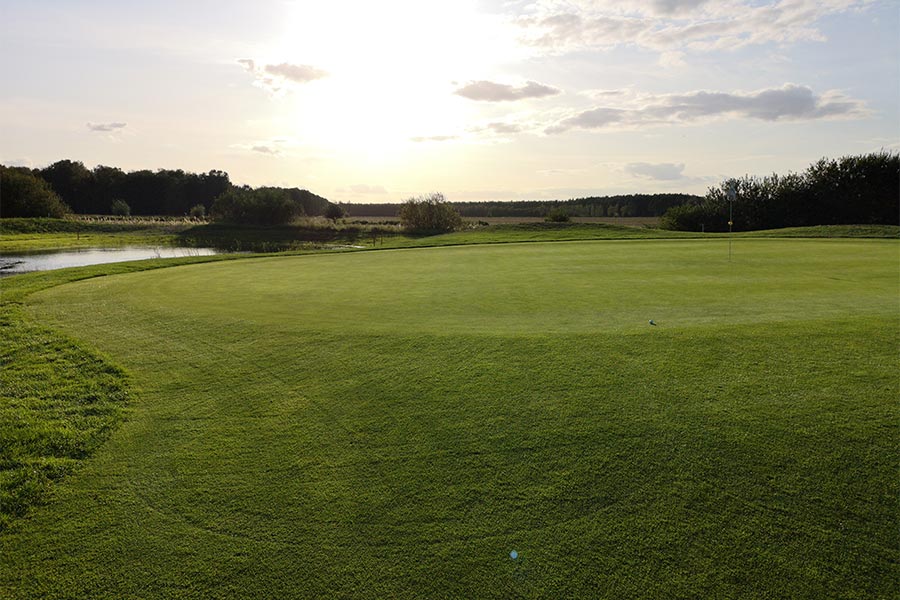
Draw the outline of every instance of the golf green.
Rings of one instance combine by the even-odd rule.
[[[898,290],[897,241],[739,239],[729,262],[727,241],[719,239],[536,243],[437,248],[233,260],[91,279],[42,291],[28,299],[32,315],[99,350],[129,372],[135,389],[126,420],[84,468],[60,484],[55,499],[0,537],[0,596],[72,598],[443,597],[889,597],[898,585]]]

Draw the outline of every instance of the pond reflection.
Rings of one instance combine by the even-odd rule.
[[[167,247],[152,247],[124,246],[126,247],[78,249],[45,252],[6,254],[0,256],[0,274],[5,275],[108,263],[161,258],[169,258],[193,256],[207,256],[223,252],[212,248]]]

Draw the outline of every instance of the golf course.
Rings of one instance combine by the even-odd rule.
[[[22,317],[93,357],[128,388],[102,444],[0,535],[0,598],[590,598],[890,598],[898,588],[898,367],[898,240],[743,238],[719,239],[622,239],[466,245],[240,258],[97,276],[36,291],[23,299]]]

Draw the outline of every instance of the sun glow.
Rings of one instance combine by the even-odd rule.
[[[471,125],[478,107],[452,93],[460,81],[492,76],[498,66],[518,53],[512,28],[476,11],[474,2],[435,3],[416,1],[381,2],[325,2],[292,4],[283,38],[264,59],[275,65],[284,62],[315,67],[328,72],[326,77],[294,87],[293,92],[278,99],[292,104],[294,130],[285,134],[322,146],[372,154],[414,152],[412,138],[460,139]]]

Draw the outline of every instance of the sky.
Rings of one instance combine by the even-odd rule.
[[[900,149],[900,3],[896,0],[642,0],[411,0],[245,1],[223,0],[0,0],[0,164],[39,167],[64,159],[131,169],[179,168],[195,172],[226,170],[234,183],[306,188],[335,202],[399,202],[411,196],[440,191],[451,201],[553,199],[626,193],[703,193],[726,177],[796,172],[821,158]]]

